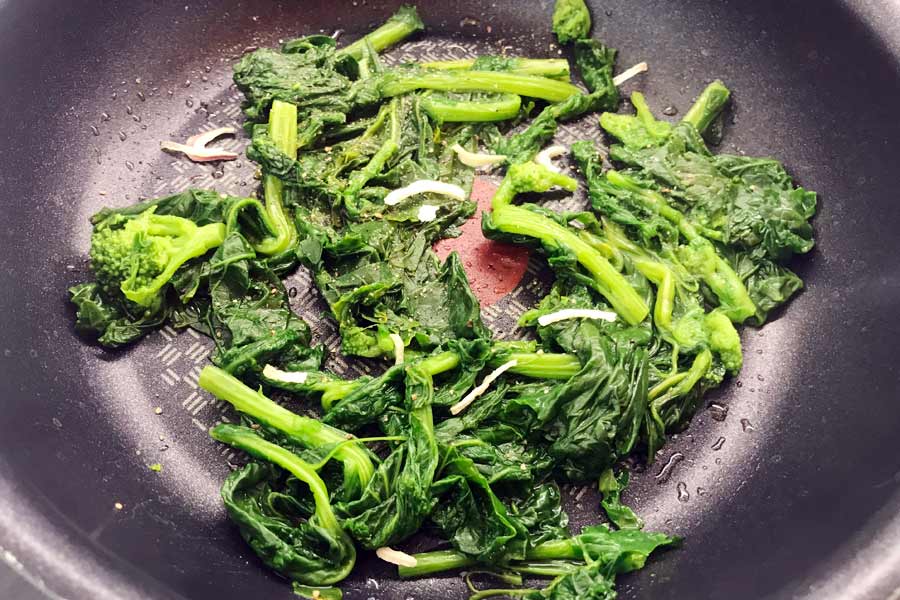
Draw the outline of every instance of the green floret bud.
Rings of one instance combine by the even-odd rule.
[[[159,301],[163,288],[183,263],[192,258],[202,255],[221,244],[225,235],[225,226],[221,223],[213,223],[200,227],[188,219],[170,215],[155,215],[155,206],[135,217],[117,215],[102,222],[93,231],[91,246],[91,267],[97,277],[97,281],[105,292],[112,295],[120,292],[129,300],[142,307],[151,307]]]

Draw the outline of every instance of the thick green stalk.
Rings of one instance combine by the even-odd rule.
[[[477,71],[442,71],[406,72],[398,71],[387,77],[381,87],[382,94],[389,97],[400,95],[419,89],[428,89],[453,92],[483,92],[506,93],[545,100],[549,102],[559,102],[582,92],[572,84],[537,76],[503,72]]]
[[[417,577],[445,571],[463,568],[476,564],[475,560],[470,558],[465,555],[454,550],[437,551],[426,552],[415,554],[416,566],[412,567],[402,566],[398,566],[398,572],[400,576],[406,578]]]
[[[315,419],[298,415],[277,404],[259,392],[252,389],[230,374],[214,366],[207,366],[201,372],[199,379],[200,386],[218,398],[229,402],[239,411],[268,426],[275,428],[305,447],[312,448],[319,448],[340,444],[348,439],[348,434]],[[335,458],[344,463],[345,477],[355,478],[363,489],[374,474],[374,467],[365,449],[356,444],[343,444],[335,453]]]
[[[412,34],[424,29],[424,25],[417,13],[415,8],[410,6],[403,6],[386,22],[370,33],[337,52],[340,55],[348,55],[358,60],[362,57],[367,40],[375,51],[379,52],[402,41]]]
[[[580,370],[581,364],[576,356],[568,354],[520,352],[503,355],[503,359],[494,359],[488,364],[493,368],[512,359],[516,359],[518,364],[509,370],[510,373],[538,379],[568,379]],[[360,384],[357,380],[321,379],[310,384],[305,384],[305,391],[322,392],[322,407],[326,412],[330,410],[334,403],[344,398],[356,389]],[[417,365],[420,369],[432,376],[454,369],[459,365],[460,356],[451,350],[422,359]],[[291,389],[287,386],[283,389]]]
[[[649,311],[644,301],[621,274],[612,266],[602,254],[571,231],[549,219],[533,212],[516,206],[509,205],[492,212],[492,223],[495,228],[506,233],[537,238],[547,247],[563,247],[572,252],[578,261],[591,275],[593,287],[609,301],[615,311],[630,324],[637,324],[644,320]]]
[[[499,70],[516,73],[532,75],[568,81],[570,77],[570,69],[569,62],[565,59],[536,59],[516,57],[496,57],[498,62],[502,62],[504,68]],[[469,70],[476,66],[476,59],[456,59],[421,63],[421,67],[437,70]]]
[[[245,451],[257,458],[271,462],[283,468],[308,485],[316,506],[315,517],[318,525],[340,535],[345,535],[332,509],[327,488],[324,482],[319,476],[314,467],[288,450],[265,440],[246,427],[224,424],[220,424],[210,430],[210,434],[214,439]]]
[[[728,102],[730,95],[730,91],[720,80],[716,80],[707,86],[681,121],[693,124],[700,133],[704,132],[720,113]]]
[[[497,98],[469,100],[464,100],[432,95],[425,97],[421,100],[421,106],[433,119],[439,122],[490,122],[508,120],[517,116],[521,107],[521,99],[518,95],[504,94]]]
[[[268,255],[276,255],[283,252],[296,242],[297,234],[295,227],[287,215],[283,203],[283,185],[280,179],[272,175],[266,175],[263,181],[265,204],[269,219],[268,223],[273,229],[275,237],[264,240],[255,247],[258,252]],[[269,117],[269,135],[278,149],[292,158],[296,158],[298,148],[297,135],[297,109],[295,105],[275,99],[272,105]]]
[[[721,233],[693,224],[681,211],[671,207],[660,193],[644,188],[631,178],[614,170],[606,172],[607,181],[617,187],[631,191],[650,209],[676,225],[680,232],[689,243],[678,250],[683,265],[693,274],[702,279],[718,298],[723,311],[734,323],[739,323],[756,314],[756,307],[741,279],[725,259],[721,257],[710,240],[721,240]]]
[[[381,173],[388,161],[396,154],[399,149],[401,130],[398,101],[395,99],[390,102],[387,113],[389,130],[389,135],[378,150],[364,167],[355,171],[350,175],[348,183],[343,193],[346,207],[351,214],[357,214],[356,197],[369,180]],[[334,306],[335,312],[340,312],[340,307]]]
[[[432,376],[448,371],[455,368],[459,365],[459,355],[451,351],[447,351],[421,360],[417,367],[429,375]]]
[[[353,542],[341,526],[332,508],[328,490],[325,483],[319,476],[314,467],[290,451],[263,439],[249,428],[227,424],[221,424],[209,430],[212,438],[246,452],[259,459],[271,462],[282,468],[307,485],[314,500],[315,510],[309,522],[327,531],[333,542],[341,546],[340,551],[342,555],[340,568],[323,575],[317,583],[323,585],[329,585],[342,580],[348,576],[354,567],[356,558],[356,552]],[[258,551],[254,542],[254,550]]]
[[[572,377],[580,370],[582,365],[576,356],[571,354],[551,353],[512,353],[503,356],[502,361],[496,358],[488,363],[493,368],[499,367],[503,362],[516,359],[517,365],[511,368],[508,372],[533,378],[543,379],[566,380]]]

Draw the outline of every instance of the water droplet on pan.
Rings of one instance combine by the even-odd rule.
[[[722,422],[726,420],[728,412],[728,407],[720,404],[714,403],[709,403],[708,409],[710,413],[712,418],[716,421]]]

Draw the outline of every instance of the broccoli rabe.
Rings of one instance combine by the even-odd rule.
[[[264,439],[248,427],[220,424],[209,432],[213,438],[246,452],[255,458],[273,463],[307,486],[314,507],[311,514],[303,514],[308,509],[281,484],[276,470],[266,464],[252,463],[231,474],[222,486],[222,496],[229,514],[239,527],[242,535],[264,562],[287,577],[304,584],[320,586],[333,584],[345,578],[355,566],[356,552],[354,544],[342,527],[333,509],[326,484],[316,471],[318,467],[305,461],[289,450]]]
[[[120,215],[112,215],[95,227],[91,242],[91,267],[105,293],[113,294],[118,290],[129,300],[138,306],[152,308],[160,303],[164,287],[186,261],[202,255],[221,244],[225,237],[225,226],[221,222],[198,226],[190,219],[169,215],[155,215],[155,208],[151,208],[133,218]]]
[[[588,36],[591,26],[591,16],[584,0],[556,0],[552,22],[553,30],[560,44],[566,44]]]
[[[570,76],[570,67],[568,62],[565,58],[553,59],[538,59],[493,55],[482,55],[475,59],[462,59],[435,61],[420,64],[423,68],[443,70],[460,70],[505,71],[523,74],[536,75],[568,81]]]
[[[362,58],[366,46],[368,43],[375,52],[379,52],[405,39],[416,32],[422,31],[425,27],[415,7],[406,5],[400,7],[383,25],[351,44],[338,51],[338,55],[347,55],[358,59]]]
[[[287,410],[266,397],[261,393],[250,388],[233,376],[215,366],[207,366],[202,370],[198,381],[201,387],[217,397],[230,403],[238,410],[262,424],[273,428],[301,446],[314,449],[332,449],[336,459],[344,464],[343,494],[349,498],[357,497],[368,484],[374,473],[374,468],[367,449],[355,443],[347,443],[351,436],[316,419],[299,415]]]
[[[530,209],[510,204],[516,195],[525,192],[545,192],[555,185],[574,192],[578,183],[567,176],[555,173],[535,163],[523,163],[510,166],[506,176],[494,196],[491,212],[484,212],[482,216],[482,230],[487,238],[535,238],[552,257],[551,264],[570,271],[574,262],[578,264],[587,272],[587,276],[574,272],[572,276],[581,277],[609,301],[615,311],[631,324],[642,322],[649,310],[645,302],[628,282],[609,262],[603,254],[580,238],[576,233],[548,217]]]

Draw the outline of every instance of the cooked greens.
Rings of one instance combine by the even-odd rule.
[[[678,545],[675,537],[643,530],[644,522],[622,499],[630,477],[622,459],[636,454],[651,463],[670,432],[686,425],[705,392],[741,370],[743,358],[737,324],[761,324],[803,286],[786,262],[811,250],[816,194],[798,187],[777,160],[712,153],[703,137],[722,113],[732,93],[718,80],[707,87],[679,124],[655,119],[640,92],[630,96],[636,114],[620,114],[617,84],[640,68],[614,79],[616,51],[587,36],[592,22],[583,0],[556,0],[552,28],[561,44],[570,44],[582,88],[570,82],[571,68],[567,60],[499,56],[387,66],[378,53],[425,28],[414,7],[403,7],[383,25],[343,49],[330,36],[312,35],[248,53],[234,66],[234,81],[245,96],[249,158],[260,166],[261,186],[255,197],[237,198],[198,189],[120,209],[105,209],[92,218],[91,265],[95,280],[70,288],[78,328],[108,347],[120,347],[165,324],[200,331],[216,343],[210,362],[199,374],[199,387],[235,407],[241,424],[217,424],[209,435],[247,453],[251,461],[229,474],[221,489],[225,507],[249,546],[267,565],[293,581],[295,595],[307,598],[341,598],[335,585],[352,573],[358,547],[398,565],[400,577],[424,576],[462,568],[491,572],[506,584],[520,586],[524,576],[550,578],[544,588],[473,589],[472,600],[501,595],[531,599],[614,599],[616,575],[642,568],[652,553]],[[485,237],[534,247],[556,277],[550,292],[520,317],[519,325],[531,334],[526,341],[494,340],[458,255],[437,259],[434,242],[453,236],[477,208],[469,198],[477,163],[502,163],[505,174],[480,222]],[[325,369],[326,348],[313,344],[309,326],[292,311],[282,279],[300,266],[309,270],[339,329],[342,354],[386,361],[354,380]],[[573,143],[571,153],[588,190],[589,209],[558,212],[536,202],[544,192],[574,193],[580,182],[544,161],[560,123],[600,110],[599,125],[612,141],[607,165],[592,140]],[[598,485],[605,521],[572,535],[559,486],[570,483]],[[445,548],[409,556],[396,547],[426,527],[446,540]],[[298,415],[281,400],[318,404],[319,416]]]

